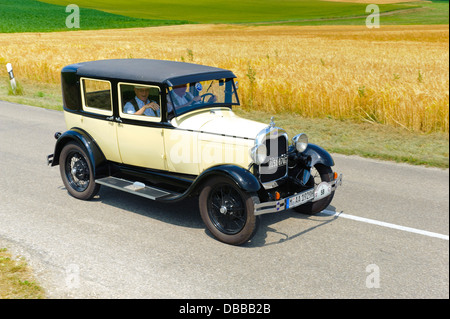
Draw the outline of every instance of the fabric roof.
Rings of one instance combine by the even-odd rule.
[[[113,59],[109,60],[102,60],[85,62],[69,65],[63,68],[62,72],[76,72],[77,75],[84,77],[116,79],[123,81],[165,83],[171,86],[188,83],[215,79],[232,78],[236,77],[231,71],[219,68],[190,63],[172,61],[145,59]]]

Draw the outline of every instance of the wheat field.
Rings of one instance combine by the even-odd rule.
[[[238,76],[241,107],[246,110],[260,110],[272,113],[283,112],[292,112],[304,117],[330,118],[379,123],[400,127],[419,132],[449,132],[449,26],[383,26],[379,29],[368,29],[362,26],[270,26],[184,25],[153,28],[45,33],[0,34],[0,64],[11,62],[17,80],[25,79],[42,83],[60,83],[60,69],[67,64],[91,60],[115,58],[150,58],[191,62],[230,69]],[[5,79],[6,70],[3,66]]]

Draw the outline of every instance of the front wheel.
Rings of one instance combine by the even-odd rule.
[[[312,215],[320,212],[329,206],[334,196],[334,190],[326,197],[315,202],[309,202],[303,205],[293,208],[296,211],[301,213],[308,214]],[[331,182],[333,177],[333,172],[331,167],[319,164],[318,164],[311,168],[311,183],[315,187],[322,182]]]
[[[219,240],[225,243],[233,245],[239,245],[245,243],[253,236],[256,229],[256,218],[254,214],[254,205],[260,201],[255,193],[248,193],[242,190],[230,179],[223,177],[217,177],[207,181],[200,193],[199,200],[199,205],[201,217],[209,231]]]
[[[90,199],[98,193],[100,185],[95,183],[92,165],[84,149],[77,144],[72,142],[65,145],[61,151],[59,163],[60,163],[60,173],[64,184],[69,193],[76,198],[84,200]]]

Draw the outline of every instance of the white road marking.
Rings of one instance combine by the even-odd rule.
[[[404,231],[423,235],[437,238],[449,241],[449,236],[447,235],[436,233],[404,226],[394,224],[375,220],[341,213],[327,210],[325,210],[317,214],[319,216],[336,216],[336,217],[349,219],[362,222],[381,226],[385,227]]]

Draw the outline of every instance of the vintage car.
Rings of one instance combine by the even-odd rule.
[[[85,62],[68,65],[62,69],[61,77],[64,113],[67,131],[55,133],[56,145],[53,153],[46,158],[50,166],[59,165],[63,182],[70,195],[87,201],[97,194],[101,185],[110,187],[158,201],[177,202],[189,196],[198,196],[201,217],[209,231],[220,241],[235,245],[246,243],[255,234],[257,215],[280,212],[289,209],[309,214],[320,212],[329,205],[343,177],[332,171],[334,162],[330,154],[317,145],[309,144],[305,133],[294,136],[290,142],[286,131],[276,126],[272,119],[266,124],[238,117],[231,108],[239,104],[236,76],[229,70],[190,63],[144,59],[116,59]]]

